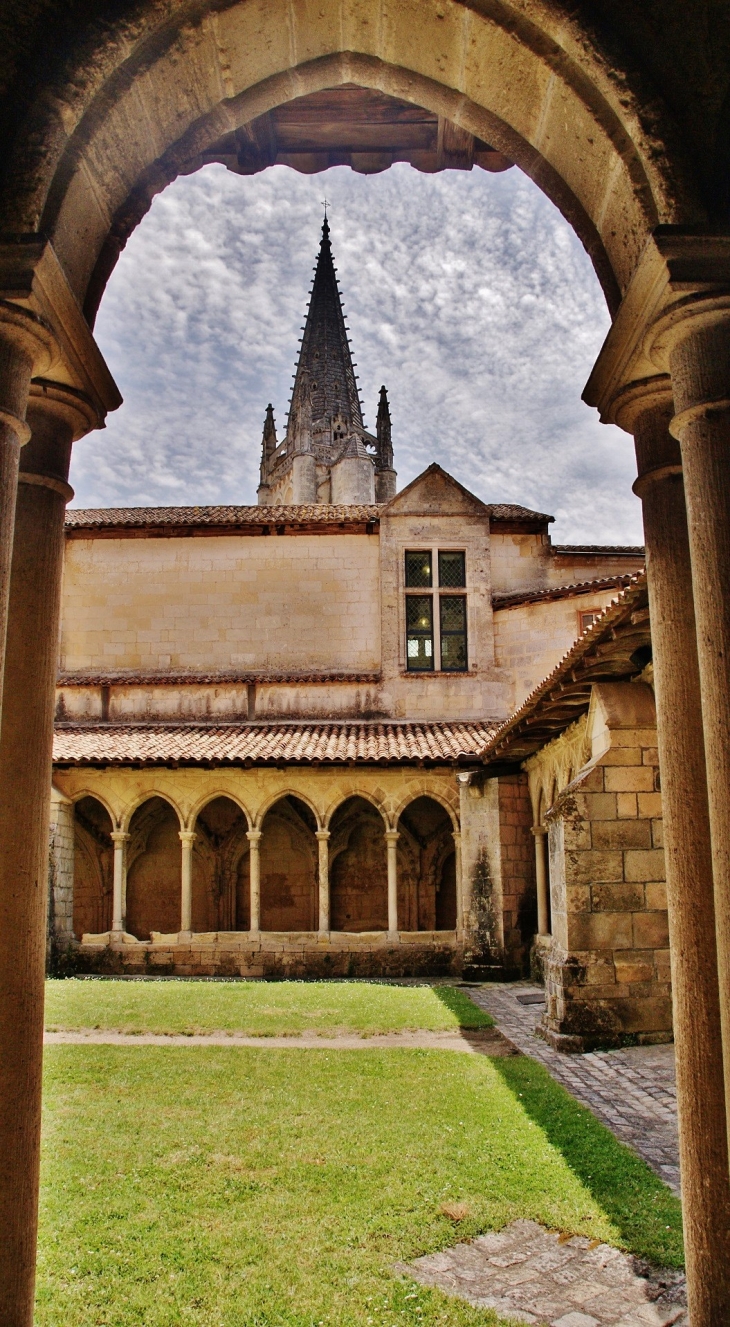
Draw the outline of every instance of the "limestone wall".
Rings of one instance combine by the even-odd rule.
[[[493,524],[491,534],[492,581],[494,593],[507,593],[533,589],[549,588],[638,571],[643,565],[643,555],[594,553],[582,550],[564,553],[553,547],[548,534],[501,530],[499,524]]]
[[[494,613],[495,661],[508,678],[510,712],[516,710],[533,690],[554,668],[580,634],[580,613],[607,607],[617,594],[616,588],[598,593],[497,609]]]
[[[64,573],[60,662],[62,670],[254,669],[264,671],[377,671],[380,666],[380,601],[378,536],[343,534],[301,536],[217,536],[184,538],[68,539]]]
[[[670,1039],[672,1026],[668,926],[654,703],[650,688],[641,682],[595,685],[587,729],[592,747],[592,759],[559,796],[545,817],[549,825],[552,943],[546,963],[547,993],[546,1032],[552,1041],[566,1049],[584,1049],[595,1044],[619,1044],[627,1040],[653,1041]]]

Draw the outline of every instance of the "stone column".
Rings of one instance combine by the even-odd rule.
[[[189,939],[192,932],[192,884],[193,846],[197,836],[193,831],[184,830],[178,832],[182,847],[181,870],[181,939]]]
[[[315,833],[318,844],[318,879],[319,901],[319,934],[327,934],[330,929],[329,859],[329,845],[330,834],[329,830],[320,830]]]
[[[464,914],[463,897],[461,873],[461,835],[460,831],[452,831],[452,837],[454,841],[455,849],[455,874],[456,896],[456,923],[457,937],[461,938],[464,928]]]
[[[126,844],[131,836],[127,833],[120,831],[112,831],[110,835],[114,846],[113,877],[113,904],[112,931],[113,935],[121,937],[126,925],[125,909],[126,897]]]
[[[537,897],[538,929],[538,936],[546,936],[550,934],[549,886],[547,864],[547,828],[542,825],[537,825],[532,828],[535,844],[536,887]]]
[[[246,835],[250,844],[250,932],[258,935],[260,928],[260,842],[263,832],[259,830],[250,830]]]
[[[683,1213],[692,1327],[713,1327],[730,1319],[730,1196],[719,989],[715,936],[715,903],[692,574],[679,447],[668,431],[673,409],[666,376],[626,388],[615,407],[616,422],[634,432],[639,475],[634,487],[642,501],[646,545],[660,767],[661,771],[671,957]]]
[[[397,843],[400,836],[398,830],[388,829],[385,834],[387,849],[388,910],[388,933],[390,938],[397,939],[398,929],[398,889],[397,866]]]
[[[25,417],[32,373],[47,371],[51,361],[52,341],[50,330],[38,316],[5,300],[0,300],[0,710],[2,705],[3,679],[3,661],[7,628],[7,619],[20,449],[29,440],[31,429]]]
[[[72,442],[99,421],[87,398],[65,386],[39,383],[32,388],[27,413],[32,435],[24,450],[17,494],[8,609],[0,756],[0,1059],[3,1071],[0,1098],[0,1178],[4,1216],[0,1278],[0,1321],[23,1327],[32,1323],[39,1163],[44,970],[45,966],[51,766],[65,505],[72,492],[66,483]]]

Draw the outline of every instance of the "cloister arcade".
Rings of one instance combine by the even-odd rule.
[[[296,97],[353,84],[422,106],[518,164],[557,203],[590,252],[615,321],[586,391],[586,400],[635,437],[646,538],[667,852],[685,1241],[692,1327],[720,1327],[730,1318],[730,1201],[726,1096],[730,1096],[730,711],[730,340],[727,109],[730,90],[730,39],[725,8],[694,0],[564,4],[557,0],[499,0],[479,6],[456,0],[326,0],[314,7],[288,0],[56,3],[12,3],[4,31],[3,134],[6,146],[0,203],[0,645],[4,650],[0,777],[0,1055],[5,1081],[0,1113],[0,1160],[6,1217],[0,1268],[0,1320],[22,1327],[32,1324],[39,1155],[48,801],[64,512],[71,445],[121,401],[92,336],[93,317],[116,256],[153,195],[227,136]],[[90,816],[89,844],[108,831]]]
[[[193,933],[432,932],[457,932],[457,854],[459,834],[456,812],[431,795],[417,792],[391,815],[369,792],[351,792],[326,808],[304,799],[300,791],[276,794],[253,814],[226,792],[213,792],[187,815],[169,795],[151,788],[119,811],[116,823],[99,797],[86,791],[73,801],[73,930],[76,940],[121,932],[142,941]]]

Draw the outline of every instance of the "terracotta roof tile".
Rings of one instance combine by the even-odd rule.
[[[293,505],[282,506],[233,506],[155,507],[90,509],[68,509],[66,516],[66,530],[117,528],[121,529],[171,526],[226,527],[327,524],[356,523],[371,522],[379,519],[383,510],[382,505],[333,505],[323,504]]]
[[[57,725],[54,743],[54,762],[59,765],[265,764],[270,763],[445,763],[482,756],[496,727],[485,723],[435,723],[343,722],[319,724],[302,723],[217,725],[105,724]]]
[[[630,585],[633,573],[625,573],[561,586],[507,593],[494,593],[493,598],[493,608],[500,609],[515,607],[523,604],[543,602],[606,591],[614,588],[618,589]]]
[[[314,672],[276,673],[229,671],[208,671],[140,670],[128,669],[124,670],[89,670],[61,671],[58,675],[58,685],[65,687],[106,686],[155,686],[276,684],[281,685],[338,684],[346,683],[375,685],[381,681],[381,675],[377,672],[349,673],[318,673]]]

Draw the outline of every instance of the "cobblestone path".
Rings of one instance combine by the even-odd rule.
[[[535,1027],[542,1015],[541,988],[524,983],[495,984],[469,990],[472,1001],[493,1016],[499,1029],[519,1050],[544,1064],[554,1078],[587,1107],[622,1141],[629,1144],[675,1192],[679,1194],[679,1168],[673,1045],[626,1048],[622,1050],[571,1055],[556,1051],[535,1035]]]

